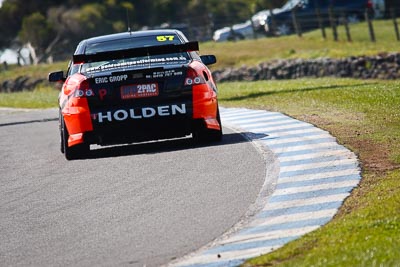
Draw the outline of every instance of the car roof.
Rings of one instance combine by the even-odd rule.
[[[179,36],[184,42],[188,42],[187,38],[183,34],[181,31],[174,29],[160,29],[158,30],[133,31],[106,35],[99,36],[86,39],[82,40],[79,44],[74,54],[80,54],[84,53],[86,46],[93,44],[110,41],[124,39],[142,37],[158,35],[168,35],[175,34]]]
[[[94,37],[84,40],[87,44],[97,43],[100,42],[109,41],[128,38],[132,38],[148,36],[157,35],[178,34],[182,35],[181,34],[178,30],[170,29],[166,29],[168,30],[153,30],[139,31],[125,32],[119,33],[100,36]]]

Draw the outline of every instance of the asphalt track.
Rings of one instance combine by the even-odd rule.
[[[357,157],[338,143],[330,134],[304,122],[298,121],[279,113],[244,109],[221,109],[223,123],[236,131],[225,130],[224,143],[214,146],[192,146],[188,139],[96,150],[90,159],[67,163],[54,148],[58,146],[56,122],[40,116],[29,117],[26,113],[7,111],[0,112],[1,183],[0,188],[0,234],[3,240],[0,245],[0,262],[6,265],[72,265],[76,266],[99,265],[157,266],[161,265],[194,267],[237,266],[246,259],[269,252],[329,222],[361,178]],[[10,146],[10,140],[14,140],[14,146]]]
[[[261,196],[268,195],[268,189],[277,177],[277,170],[269,168],[277,165],[272,154],[255,147],[239,133],[225,128],[224,142],[210,146],[196,146],[188,139],[101,148],[97,148],[87,160],[66,161],[59,150],[57,110],[25,110],[0,109],[0,266],[159,266],[181,257],[211,242],[234,227],[246,224],[262,207],[263,203]],[[265,181],[267,171],[273,179]],[[266,160],[272,164],[266,166]]]

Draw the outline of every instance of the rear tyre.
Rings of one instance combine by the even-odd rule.
[[[59,114],[59,125],[60,141],[60,150],[63,155],[64,153],[64,143],[63,139],[62,126],[63,128],[62,124],[63,119],[62,114],[60,109]]]
[[[219,108],[217,111],[217,118],[216,118],[221,127],[221,130],[209,129],[204,125],[197,127],[193,133],[193,139],[194,139],[196,143],[221,142],[223,134],[222,130],[222,126],[220,117]]]
[[[64,155],[67,160],[80,159],[85,158],[88,154],[90,150],[90,148],[89,144],[84,143],[72,146],[73,147],[68,147],[68,142],[69,134],[67,129],[65,125],[65,121],[61,118],[61,125],[60,129],[61,141],[61,146],[62,146],[61,150],[64,154]]]

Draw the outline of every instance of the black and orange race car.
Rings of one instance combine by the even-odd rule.
[[[149,31],[128,32],[90,38],[80,42],[69,65],[66,77],[62,71],[49,73],[49,82],[64,82],[59,96],[61,149],[67,159],[81,158],[90,151],[90,144],[106,145],[123,144],[153,140],[183,137],[191,135],[198,141],[219,141],[222,137],[222,127],[218,107],[217,88],[210,71],[207,66],[216,62],[216,57],[212,55],[198,56],[199,47],[197,42],[190,42],[179,30],[155,30]]]

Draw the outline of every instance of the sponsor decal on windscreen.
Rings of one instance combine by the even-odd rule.
[[[186,60],[188,59],[183,56],[175,56],[177,57],[173,57],[151,58],[145,58],[138,60],[131,60],[123,62],[111,63],[104,63],[104,62],[98,66],[90,67],[86,69],[86,72],[91,72],[102,71],[112,69],[121,68],[140,65],[163,63],[173,62],[188,61]]]

